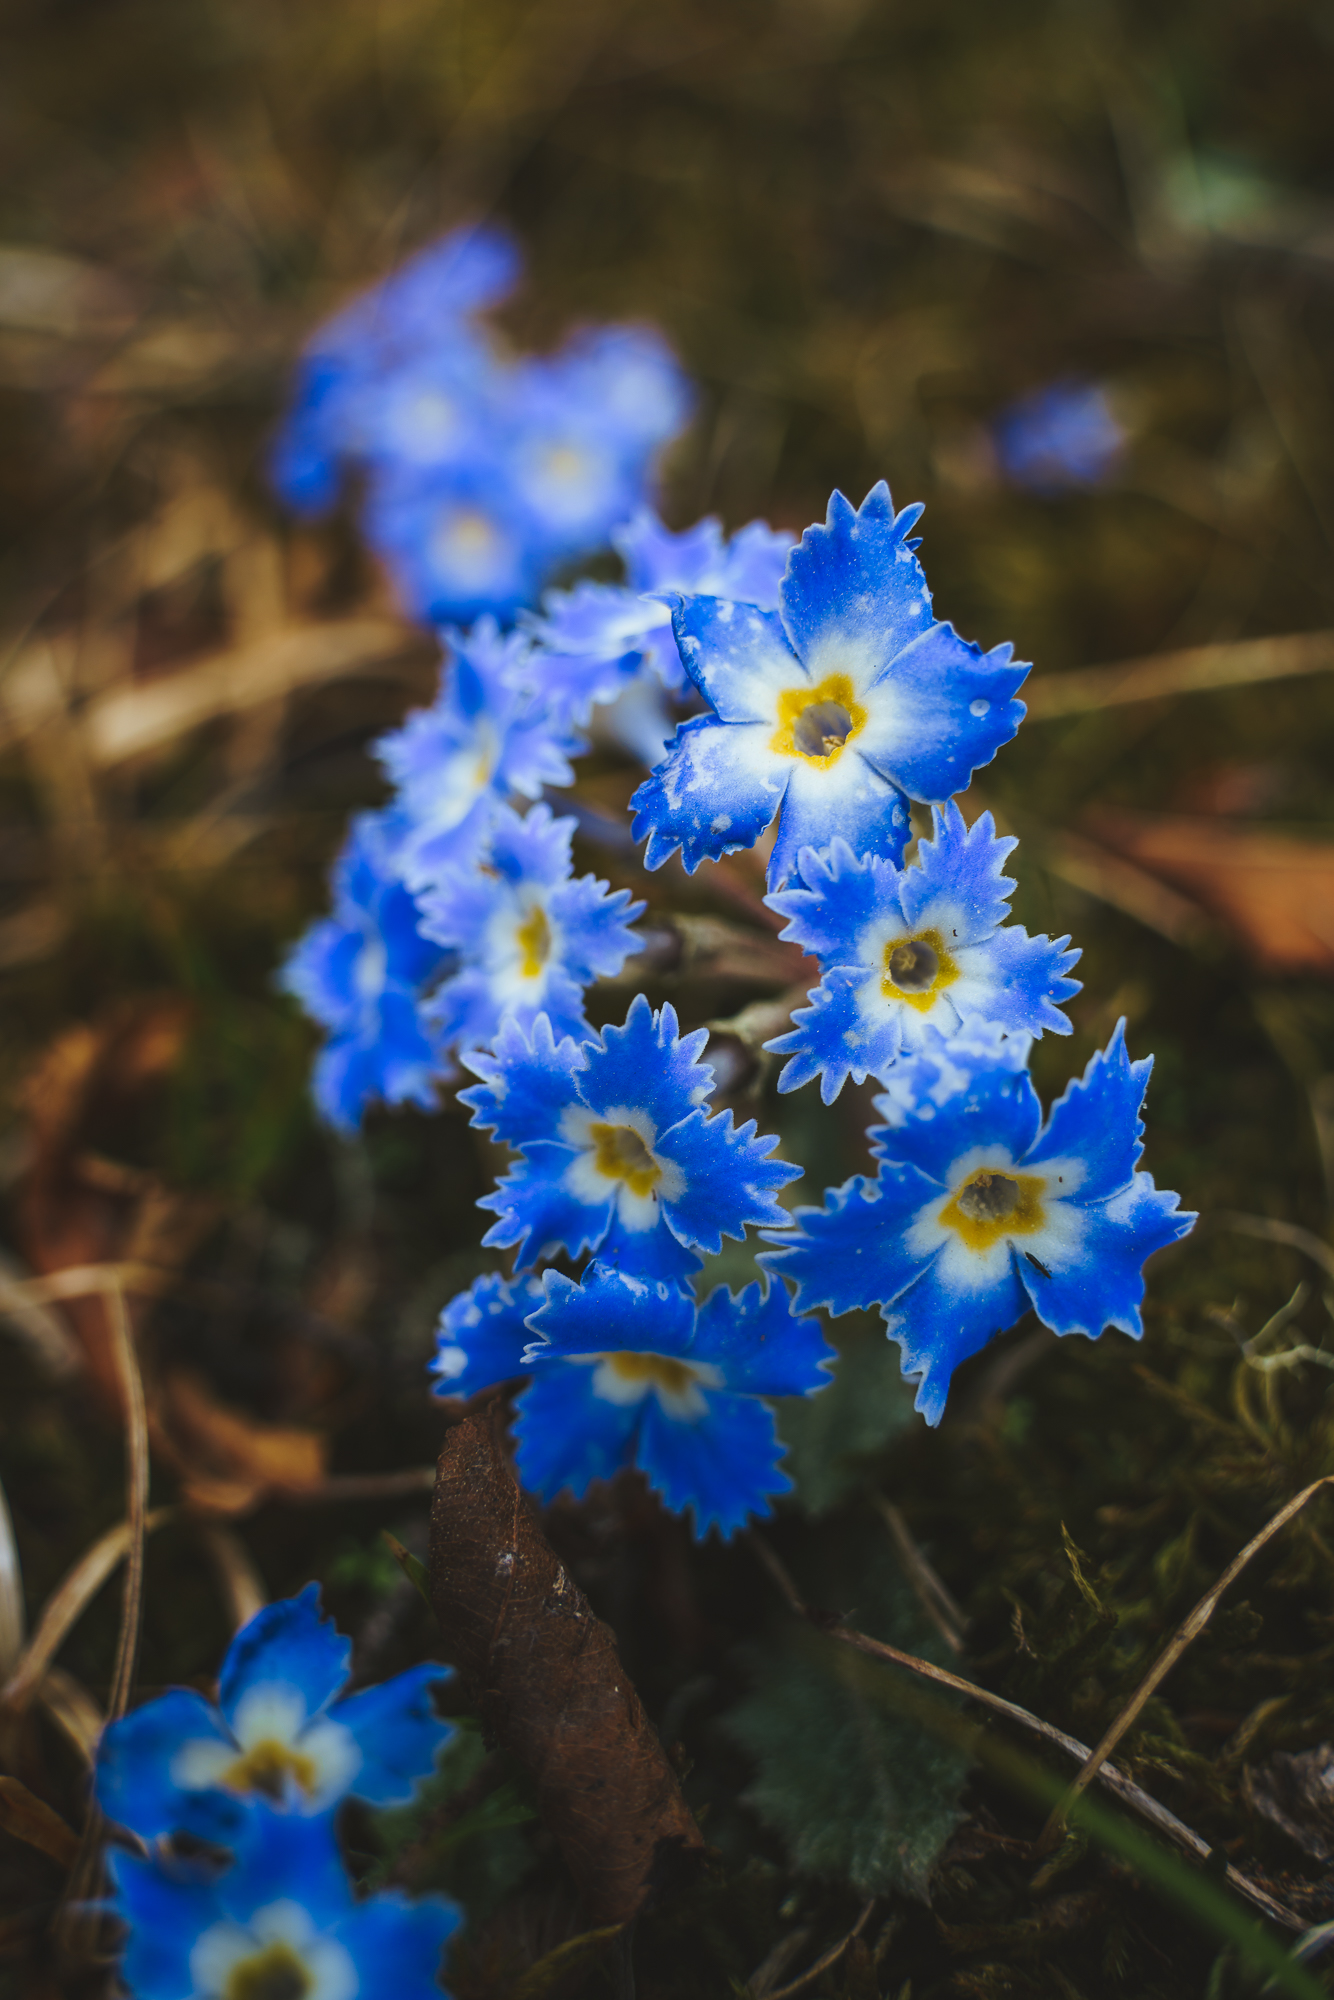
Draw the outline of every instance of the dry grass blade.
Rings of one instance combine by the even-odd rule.
[[[1222,1596],[1260,1550],[1293,1518],[1319,1490],[1334,1483],[1334,1475],[1326,1475],[1305,1488],[1284,1506],[1244,1548],[1186,1618],[1088,1758],[1076,1778],[1049,1818],[1035,1847],[1038,1857],[1048,1853],[1059,1837],[1072,1805],[1089,1785],[1182,1654],[1207,1625]]]
[[[1051,834],[1032,827],[1026,837],[1039,865],[1049,873],[1112,908],[1118,909],[1177,945],[1189,948],[1207,944],[1215,934],[1211,920],[1195,903],[1132,862],[1098,844],[1072,833]]]
[[[403,1494],[433,1491],[437,1470],[431,1466],[374,1474],[333,1475],[304,1487],[271,1495],[289,1503],[302,1505],[332,1503],[350,1500],[390,1498]]]
[[[36,1695],[42,1709],[61,1731],[84,1762],[91,1768],[105,1719],[97,1704],[78,1680],[58,1665],[49,1664]]]
[[[22,1649],[25,1632],[25,1608],[21,1568],[10,1515],[4,1493],[0,1487],[0,1675],[9,1675]]]
[[[1303,1252],[1324,1271],[1328,1277],[1334,1278],[1334,1250],[1320,1238],[1302,1227],[1278,1219],[1228,1211],[1217,1215],[1214,1219],[1217,1225],[1233,1232],[1285,1245]]]
[[[150,1469],[147,1414],[142,1378],[124,1292],[114,1279],[103,1294],[111,1325],[113,1345],[121,1375],[126,1418],[127,1494],[126,1522],[128,1541],[120,1627],[107,1710],[110,1721],[126,1713],[133,1682],[141,1632],[146,1519]]]
[[[840,1960],[857,1937],[862,1933],[876,1905],[874,1897],[864,1906],[851,1930],[804,1972],[785,1985],[770,1991],[767,2000],[793,2000],[793,1996],[805,1991]]]
[[[32,1697],[70,1629],[129,1550],[130,1526],[124,1521],[108,1531],[85,1552],[48,1599],[34,1633],[0,1693],[0,1709],[19,1714]],[[143,1521],[144,1536],[149,1535],[173,1516],[175,1509],[166,1506],[151,1511]]]
[[[81,1360],[78,1345],[60,1318],[41,1297],[34,1294],[33,1286],[42,1282],[31,1278],[19,1263],[6,1253],[0,1251],[0,1314],[22,1339],[39,1366],[53,1378],[66,1378],[78,1370]]]
[[[904,1571],[922,1608],[952,1652],[959,1656],[963,1650],[967,1621],[945,1585],[914,1541],[900,1510],[882,1496],[876,1495],[876,1503],[885,1520]]]
[[[39,1850],[66,1869],[72,1867],[79,1853],[80,1841],[62,1818],[15,1777],[0,1775],[0,1824],[6,1831]]]
[[[758,1534],[752,1532],[749,1542],[794,1611],[831,1637],[870,1657],[896,1666],[976,1702],[1042,1739],[1083,1767],[1093,1756],[1088,1747],[1016,1704],[964,1678],[849,1627],[826,1625],[805,1603],[776,1553]],[[1099,1782],[1127,1807],[1202,1863],[1210,1860],[1211,1845],[1105,1760],[1093,1770]],[[1229,1886],[1265,1916],[1289,1930],[1300,1933],[1304,1921],[1239,1870],[1229,1864],[1225,1878]]]
[[[264,1583],[244,1544],[234,1531],[218,1523],[207,1523],[200,1526],[200,1539],[214,1566],[233,1628],[240,1629],[268,1602]]]
[[[1030,721],[1054,719],[1113,706],[1214,689],[1334,671],[1334,632],[1318,631],[1201,647],[1102,667],[1052,674],[1031,682],[1023,691]]]

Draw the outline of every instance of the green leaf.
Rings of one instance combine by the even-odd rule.
[[[831,1510],[868,1481],[880,1452],[913,1420],[913,1390],[900,1376],[898,1348],[888,1339],[877,1316],[859,1315],[839,1324],[832,1336],[840,1352],[831,1385],[809,1397],[781,1398],[774,1403],[780,1436],[787,1449],[786,1469],[795,1481],[798,1501],[809,1514],[817,1517]]]
[[[878,1672],[851,1649],[807,1627],[790,1628],[764,1656],[750,1656],[756,1690],[730,1713],[723,1726],[755,1759],[756,1777],[742,1799],[786,1843],[793,1866],[803,1873],[845,1881],[866,1896],[899,1889],[925,1898],[929,1876],[943,1845],[962,1817],[958,1799],[968,1762],[958,1749],[928,1732],[897,1679]],[[909,1590],[894,1574],[887,1542],[867,1539],[854,1594],[860,1628],[916,1653],[930,1655],[934,1647]]]

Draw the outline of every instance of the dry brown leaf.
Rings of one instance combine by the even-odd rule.
[[[39,1850],[66,1869],[72,1866],[79,1851],[79,1839],[63,1819],[16,1778],[11,1776],[0,1776],[0,1824],[6,1831]]]
[[[326,1472],[326,1443],[320,1434],[304,1429],[266,1424],[223,1405],[203,1379],[189,1370],[174,1370],[163,1379],[156,1408],[158,1420],[180,1454],[185,1502],[203,1511],[233,1515],[251,1507],[268,1491],[304,1491],[320,1483]]]
[[[1101,812],[1090,823],[1095,836],[1143,869],[1185,890],[1226,923],[1251,953],[1256,969],[1274,972],[1334,972],[1334,843],[1303,840],[1254,830],[1214,819]]]

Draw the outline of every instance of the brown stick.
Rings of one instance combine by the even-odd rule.
[[[1060,1835],[1071,1807],[1086,1789],[1181,1655],[1207,1625],[1220,1599],[1253,1558],[1319,1489],[1334,1483],[1334,1475],[1328,1475],[1312,1483],[1280,1509],[1257,1535],[1248,1543],[1189,1614],[1089,1756],[1063,1798],[1052,1811],[1034,1850],[1039,1857],[1050,1850]]]
[[[142,1376],[124,1292],[118,1280],[110,1280],[103,1293],[121,1385],[125,1413],[128,1546],[123,1587],[121,1621],[107,1707],[107,1720],[117,1720],[127,1709],[137,1663],[141,1630],[147,1506],[150,1467],[147,1416]]]
[[[617,1652],[613,1635],[596,1617],[544,1538],[531,1504],[520,1491],[502,1451],[500,1420],[484,1409],[451,1429],[441,1454],[431,1520],[430,1591],[444,1639],[490,1740],[504,1746],[534,1775],[542,1818],[555,1836],[595,1925],[627,1923],[655,1898],[688,1880],[703,1853],[703,1839]]]
[[[1314,631],[1195,648],[1103,667],[1064,671],[1039,678],[1023,690],[1030,721],[1050,719],[1129,703],[1334,670],[1334,632]]]

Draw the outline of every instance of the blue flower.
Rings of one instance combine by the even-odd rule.
[[[448,1670],[428,1661],[376,1686],[338,1698],[348,1676],[351,1645],[319,1611],[319,1586],[312,1583],[296,1597],[265,1606],[235,1637],[221,1668],[217,1707],[190,1689],[173,1689],[106,1728],[97,1754],[96,1793],[104,1814],[150,1841],[179,1831],[231,1846],[263,1801],[298,1816],[325,1813],[348,1793],[377,1805],[409,1800],[415,1781],[428,1775],[451,1729],[433,1711],[427,1688],[450,1677]]]
[[[747,1223],[783,1224],[787,1217],[773,1196],[801,1170],[768,1157],[778,1140],[757,1136],[754,1120],[735,1128],[731,1112],[709,1116],[704,1108],[713,1090],[712,1069],[697,1060],[709,1036],[703,1028],[682,1039],[672,1007],[653,1012],[642,994],[635,997],[623,1027],[610,1027],[580,1048],[571,1038],[557,1040],[546,1017],[538,1015],[529,1038],[512,1020],[501,1026],[493,1054],[471,1053],[463,1060],[484,1082],[460,1094],[479,1124],[521,1154],[520,1162],[480,1205],[500,1216],[483,1240],[487,1246],[514,1247],[521,1266],[564,1247],[573,1257],[594,1248],[604,1260],[651,1277],[679,1277],[699,1263],[697,1252],[720,1250],[722,1234],[743,1238]]]
[[[627,569],[624,586],[587,582],[545,596],[542,616],[528,621],[540,650],[534,665],[551,700],[564,702],[574,722],[586,723],[593,704],[613,701],[633,679],[648,669],[672,693],[680,689],[685,678],[671,627],[670,605],[647,592],[703,593],[775,609],[782,572],[793,537],[757,521],[743,528],[727,543],[717,520],[709,517],[679,535],[668,530],[650,509],[643,508],[611,537]],[[654,746],[653,762],[661,755],[661,747]]]
[[[383,394],[399,365],[431,361],[447,370],[463,363],[474,370],[490,357],[467,317],[498,301],[512,287],[519,270],[518,252],[507,234],[488,225],[459,229],[421,252],[381,284],[350,303],[314,333],[298,365],[292,401],[272,448],[269,473],[280,496],[300,514],[325,512],[337,498],[347,467],[385,449]],[[389,433],[402,434],[397,414],[389,412]],[[427,420],[426,430],[439,435],[438,416]],[[420,456],[419,445],[412,444],[408,455]]]
[[[460,468],[398,463],[381,465],[368,490],[364,526],[369,544],[384,561],[408,613],[427,623],[468,623],[487,614],[509,622],[520,607],[535,600],[548,564],[547,550],[529,536],[514,510],[512,493],[495,465],[485,461]]]
[[[826,1385],[832,1353],[814,1320],[793,1318],[785,1287],[751,1285],[737,1296],[718,1286],[699,1309],[676,1283],[648,1280],[595,1260],[578,1284],[553,1271],[521,1288],[484,1278],[445,1311],[435,1369],[441,1393],[464,1394],[532,1368],[535,1378],[523,1392],[517,1424],[517,1466],[524,1486],[550,1500],[564,1489],[581,1498],[590,1484],[635,1463],[673,1512],[692,1511],[699,1536],[715,1525],[726,1536],[769,1508],[769,1497],[792,1485],[777,1465],[782,1452],[764,1397],[810,1394]]]
[[[544,785],[569,785],[573,775],[568,759],[581,747],[567,732],[555,729],[545,705],[533,695],[526,672],[529,644],[520,634],[501,635],[492,618],[482,618],[470,634],[448,634],[453,657],[443,675],[439,695],[431,708],[414,712],[401,728],[379,739],[375,752],[398,789],[400,808],[410,823],[403,850],[404,877],[413,888],[426,888],[441,867],[475,859],[502,805],[516,794],[537,799]]]
[[[996,837],[991,813],[981,815],[970,831],[954,803],[933,810],[935,839],[921,842],[916,865],[902,871],[874,855],[858,859],[839,837],[823,855],[807,848],[799,858],[799,884],[765,899],[790,921],[782,934],[819,958],[823,977],[808,1009],[797,1012],[793,1031],[764,1045],[790,1057],[778,1086],[789,1092],[819,1074],[825,1103],[836,1097],[849,1074],[860,1084],[868,1073],[882,1076],[899,1055],[922,1047],[931,1029],[950,1036],[969,1016],[979,1016],[1013,1034],[1070,1033],[1070,1022],[1057,1006],[1080,989],[1066,975],[1079,956],[1064,939],[1035,938],[1004,921],[1013,884],[1001,872],[1016,840]]]
[[[460,1920],[457,1909],[438,1896],[411,1902],[394,1890],[355,1900],[327,1818],[295,1820],[260,1808],[232,1867],[210,1880],[161,1854],[145,1859],[114,1849],[108,1859],[117,1894],[111,1908],[128,1929],[119,1969],[125,1988],[138,2000],[377,2000],[442,2000],[437,1978],[444,1946]]]
[[[1124,452],[1127,438],[1111,407],[1106,391],[1098,384],[1073,378],[1046,385],[1016,400],[994,420],[994,435],[1001,466],[1010,481],[1038,493],[1054,493],[1074,487],[1098,485],[1111,475]]]
[[[1121,1022],[1106,1051],[1097,1053],[1052,1109],[1047,1124],[1024,1063],[1025,1037],[1008,1043],[975,1031],[947,1044],[938,1037],[925,1055],[895,1071],[895,1092],[876,1101],[889,1123],[872,1134],[880,1164],[874,1180],[858,1176],[826,1194],[824,1208],[798,1210],[799,1236],[762,1258],[765,1265],[796,1280],[801,1311],[824,1305],[837,1314],[879,1302],[890,1335],[900,1345],[905,1376],[921,1381],[915,1405],[933,1425],[941,1419],[953,1370],[1031,1308],[1055,1333],[1098,1336],[1108,1324],[1140,1338],[1144,1262],[1149,1254],[1186,1234],[1195,1220],[1135,1166],[1143,1148],[1140,1110],[1152,1060],[1130,1063]]]
[[[590,875],[572,879],[570,851],[575,820],[554,820],[548,806],[536,805],[522,819],[505,807],[494,822],[481,863],[443,868],[421,900],[423,934],[458,954],[459,969],[446,978],[427,1004],[426,1015],[444,1046],[490,1044],[502,1019],[511,1018],[528,1030],[539,1012],[546,1013],[556,1034],[582,1036],[587,1027],[583,1003],[584,988],[598,976],[615,976],[638,941],[627,927],[646,907]]]
[[[525,1351],[534,1338],[525,1325],[528,1317],[544,1303],[546,1295],[541,1281],[531,1274],[508,1281],[496,1274],[481,1277],[447,1304],[438,1323],[436,1352],[428,1370],[434,1378],[434,1394],[443,1398],[468,1398],[522,1374]]]
[[[418,1013],[419,992],[447,964],[447,953],[419,932],[417,905],[402,880],[401,859],[408,824],[394,812],[358,815],[333,872],[334,914],[314,924],[296,946],[280,974],[280,983],[330,1035],[315,1065],[311,1087],[318,1109],[338,1130],[353,1131],[370,1099],[435,1108],[437,1083],[451,1073],[439,1050],[424,1032]]]
[[[685,867],[752,845],[779,814],[768,882],[775,888],[794,872],[802,847],[826,847],[839,832],[857,854],[880,853],[900,862],[909,834],[907,798],[939,803],[967,786],[971,774],[1013,736],[1025,710],[1013,697],[1028,668],[1013,664],[1008,645],[986,654],[931,617],[929,590],[907,534],[922,510],[912,506],[896,516],[887,486],[881,481],[856,511],[840,492],[831,497],[826,525],[809,528],[788,559],[776,615],[712,596],[677,598],[673,624],[683,663],[716,712],[683,723],[666,759],[634,796],[636,838],[648,838],[646,865],[656,869],[679,847]]]

